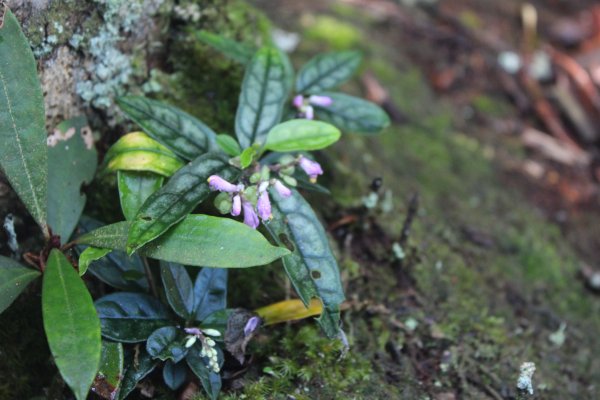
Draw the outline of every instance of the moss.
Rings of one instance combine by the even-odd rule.
[[[323,43],[336,50],[342,50],[355,48],[361,43],[361,33],[352,25],[335,18],[320,15],[315,17],[305,32],[306,38],[316,43]]]

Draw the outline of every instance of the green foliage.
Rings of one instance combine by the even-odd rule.
[[[87,247],[80,255],[79,260],[79,273],[82,277],[86,273],[89,266],[91,262],[96,261],[102,258],[108,254],[112,251],[111,249],[91,247]]]
[[[242,148],[246,148],[255,143],[263,144],[269,130],[281,120],[285,103],[289,93],[289,86],[290,72],[284,54],[275,48],[271,47],[262,47],[254,56],[247,68],[241,90],[235,123],[235,131],[239,142]]]
[[[229,165],[226,158],[219,154],[213,153],[208,153],[198,157],[175,173],[163,187],[150,196],[142,206],[133,220],[127,239],[127,250],[129,254],[162,234],[188,214],[210,194],[208,179],[211,175],[219,175],[226,179],[231,179],[237,176],[237,171]]]
[[[223,36],[206,31],[199,31],[197,34],[198,39],[215,49],[232,60],[242,64],[246,64],[250,62],[256,50],[256,49],[246,44],[242,43],[223,37]]]
[[[226,308],[227,290],[228,274],[227,269],[221,268],[203,268],[197,275],[194,285],[194,305],[195,319],[199,321],[204,321],[210,315],[218,311]]]
[[[281,196],[273,189],[271,193],[273,201],[273,221],[266,226],[273,239],[290,248],[291,253],[283,258],[283,263],[289,278],[301,299],[307,307],[313,297],[321,298],[325,310],[318,321],[328,337],[332,338],[337,336],[339,332],[339,306],[344,300],[344,296],[336,260],[331,252],[325,232],[309,204],[295,190],[288,199]]]
[[[124,356],[123,344],[116,342],[102,341],[102,348],[97,380],[94,385],[97,387],[97,391],[107,388],[110,388],[110,395],[113,396],[117,393],[123,378]]]
[[[83,116],[60,123],[54,134],[49,138],[48,157],[48,171],[52,171],[47,178],[48,191],[47,196],[47,215],[48,223],[54,234],[59,235],[63,243],[68,241],[78,222],[86,202],[86,196],[82,192],[82,186],[91,182],[95,174],[97,163],[97,153],[92,142],[91,131],[87,125],[87,121]]]
[[[201,266],[223,268],[244,268],[267,264],[289,253],[285,248],[273,246],[258,232],[245,225],[230,219],[201,215],[188,215],[185,219],[171,229],[165,234],[142,248],[138,252],[143,255],[160,260],[170,261],[192,266]],[[77,239],[77,243],[120,250],[124,250],[130,224],[125,221],[100,228]],[[245,256],[240,259],[240,253]]]
[[[204,153],[215,149],[215,141],[216,135],[212,130],[199,120],[179,109],[169,105],[142,97],[129,96],[117,99],[117,103],[126,115],[139,125],[147,134],[167,147],[186,160],[191,160]]]
[[[217,143],[224,152],[228,155],[234,157],[240,155],[242,150],[236,140],[232,137],[228,135],[223,134],[217,135],[216,140]]]
[[[28,285],[32,281],[40,275],[39,272],[29,268],[25,268],[15,261],[6,257],[0,256],[0,313],[4,311]]]
[[[296,91],[299,93],[307,93],[314,94],[338,87],[340,85],[352,77],[360,64],[362,56],[359,52],[353,51],[341,51],[321,54],[313,58],[302,67],[298,73],[296,81]]]
[[[352,96],[341,93],[325,92],[318,95],[330,97],[333,101],[329,107],[315,106],[316,115],[320,118],[337,126],[344,131],[361,133],[374,134],[379,132],[390,124],[390,120],[387,114],[378,106],[371,102]]]
[[[185,381],[187,377],[187,369],[184,363],[181,362],[176,364],[169,360],[165,364],[163,368],[163,379],[166,385],[172,390],[177,390]]]
[[[161,276],[167,299],[172,309],[182,318],[188,320],[193,316],[195,303],[194,296],[194,288],[191,280],[184,266],[178,264],[167,262],[161,262],[160,265]]]
[[[138,349],[139,352],[137,356],[132,355],[126,359],[124,373],[120,388],[118,394],[118,399],[121,400],[125,399],[135,388],[138,382],[152,372],[158,363],[143,349]]]
[[[163,176],[148,172],[124,171],[117,171],[117,180],[119,192],[119,197],[122,210],[126,220],[133,220],[141,207],[147,199],[152,194],[162,187],[164,180]]]
[[[202,356],[200,350],[197,345],[190,348],[186,361],[190,368],[199,379],[204,389],[208,393],[210,400],[217,400],[221,388],[221,378],[219,374],[209,369],[207,365],[206,358]],[[221,353],[219,353],[219,364],[222,365],[223,357]]]
[[[73,391],[78,400],[84,400],[95,377],[99,366],[101,354],[100,324],[90,295],[81,279],[65,256],[55,249],[50,254],[43,278],[42,303],[44,326],[49,345],[58,368],[65,381]]]
[[[165,326],[156,330],[147,338],[146,349],[149,354],[154,358],[157,358],[163,361],[170,360],[176,363],[182,360],[187,354],[188,350],[184,345],[185,339],[182,333],[182,331],[172,326]]]
[[[47,163],[47,154],[44,105],[42,93],[37,74],[36,64],[28,42],[21,30],[18,21],[7,6],[0,5],[4,12],[3,25],[0,29],[0,53],[2,57],[0,64],[0,143],[0,165],[12,186],[43,231],[47,232],[46,222],[47,186],[48,171],[45,167]]]
[[[331,145],[339,140],[341,133],[336,127],[322,122],[298,119],[285,122],[277,125],[269,131],[265,145],[265,149],[280,152],[310,151],[322,149]]]

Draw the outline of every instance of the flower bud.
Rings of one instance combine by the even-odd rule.
[[[309,98],[309,103],[316,106],[327,107],[332,105],[333,101],[331,97],[327,96],[311,95]]]
[[[280,196],[281,196],[285,198],[289,197],[292,194],[291,190],[284,185],[279,180],[275,180],[274,187]]]
[[[238,185],[235,185],[216,175],[211,175],[208,179],[209,186],[212,190],[216,190],[224,192],[237,192],[239,189]]]

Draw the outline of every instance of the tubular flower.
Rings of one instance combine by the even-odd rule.
[[[324,107],[328,107],[332,105],[333,104],[333,100],[331,97],[327,96],[311,95],[309,98],[309,103],[312,105]]]
[[[256,229],[260,223],[259,219],[254,209],[253,205],[249,202],[248,201],[242,200],[242,206],[244,214],[244,223],[254,229]]]
[[[299,165],[309,177],[312,183],[316,182],[318,175],[322,175],[323,171],[320,164],[305,157],[301,156],[299,160]]]
[[[238,194],[234,195],[232,201],[232,206],[231,215],[234,216],[239,216],[241,212],[241,196]]]
[[[281,181],[276,179],[274,183],[274,187],[280,196],[286,198],[290,197],[292,193],[290,189],[285,186]]]
[[[211,175],[208,179],[209,187],[213,190],[217,190],[223,192],[227,192],[231,193],[236,192],[240,190],[240,185],[235,185],[216,175]]]
[[[271,205],[268,192],[266,190],[260,194],[258,199],[257,206],[258,214],[263,221],[270,220],[272,217],[272,212]]]
[[[257,329],[260,323],[260,318],[256,316],[252,316],[247,322],[244,328],[244,336],[248,336],[249,335]]]
[[[333,99],[328,96],[312,95],[306,98],[302,95],[296,95],[292,102],[293,106],[298,110],[299,117],[304,118],[311,120],[314,119],[314,110],[313,106],[324,107],[330,107],[333,103]]]

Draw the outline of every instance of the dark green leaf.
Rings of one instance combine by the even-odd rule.
[[[59,250],[53,249],[49,256],[43,278],[42,301],[43,321],[48,343],[56,364],[64,380],[72,390],[78,400],[84,400],[95,377],[98,369],[101,355],[101,347],[100,324],[92,299],[85,285],[73,267],[64,255]]]
[[[78,222],[86,202],[86,196],[81,192],[82,185],[89,183],[94,177],[97,165],[97,153],[94,147],[90,129],[87,125],[86,117],[78,117],[59,124],[53,135],[49,138],[48,159],[48,168],[50,172],[47,182],[48,186],[47,213],[48,224],[54,233],[60,236],[62,244],[68,241]]]
[[[183,265],[161,261],[160,266],[161,276],[167,299],[173,310],[181,317],[187,320],[193,315],[194,309],[194,290],[192,282],[186,269]]]
[[[27,286],[32,281],[40,275],[38,271],[28,268],[23,267],[22,265],[15,261],[6,257],[0,256],[0,313],[4,311],[18,296]]]
[[[262,47],[254,56],[247,68],[242,86],[236,117],[235,129],[238,140],[242,148],[247,148],[255,143],[262,144],[271,128],[280,122],[285,104],[289,93],[289,67],[285,58],[278,49],[270,47]]]
[[[126,365],[127,365],[118,395],[118,399],[121,400],[125,399],[135,388],[138,382],[148,375],[156,367],[157,363],[144,349],[140,347],[136,349],[135,354],[131,356]]]
[[[0,8],[4,11],[4,22],[0,32],[0,166],[11,184],[37,223],[47,232],[46,221],[47,191],[47,153],[44,102],[37,72],[37,67],[28,40],[21,31],[18,21],[8,7],[2,4]]]
[[[320,298],[324,306],[323,313],[319,321],[325,333],[330,337],[336,337],[339,331],[339,305],[345,300],[337,263],[330,249],[328,239],[324,230],[309,204],[303,199],[297,191],[292,190],[292,196],[284,198],[279,195],[276,190],[270,190],[272,202],[273,220],[265,226],[277,242],[288,247],[293,252],[289,255],[282,258],[286,272],[298,294],[307,307],[312,297]]]
[[[243,268],[267,264],[289,253],[287,249],[271,245],[260,233],[244,224],[231,219],[215,217],[204,215],[188,215],[184,220],[172,228],[162,236],[140,249],[139,253],[148,257],[193,266],[201,266],[223,268]],[[100,228],[77,239],[78,243],[121,250],[125,249],[125,240],[130,222],[120,222]]]
[[[232,181],[238,178],[239,171],[228,164],[228,159],[223,154],[209,153],[199,157],[175,173],[164,186],[148,198],[139,211],[132,223],[127,241],[127,250],[129,254],[162,234],[188,214],[211,193],[207,179],[212,175],[218,175],[224,179]]]
[[[109,285],[125,291],[147,291],[149,287],[145,274],[144,266],[141,258],[137,255],[128,257],[124,251],[113,251],[105,257],[91,263],[89,267],[89,271],[98,278]],[[104,225],[100,222],[85,216],[80,219],[79,229],[81,233],[87,233]],[[78,251],[84,251],[85,246],[77,246]]]
[[[113,171],[142,171],[151,172],[169,177],[185,164],[170,150],[157,141],[142,132],[132,132],[122,137],[110,148],[105,157],[103,165],[106,168]]]
[[[239,155],[242,151],[239,145],[236,140],[232,137],[224,134],[219,134],[216,138],[217,143],[224,152],[228,155],[234,157]]]
[[[99,370],[93,386],[93,391],[100,396],[108,399],[112,399],[116,398],[116,394],[119,389],[123,377],[124,357],[123,347],[121,343],[106,341],[102,341],[102,350]]]
[[[269,131],[264,149],[280,152],[288,152],[318,150],[327,147],[339,140],[341,133],[336,127],[327,123],[302,119],[296,119],[276,125]]]
[[[166,385],[172,390],[176,390],[185,382],[187,375],[187,368],[185,363],[179,363],[175,364],[169,359],[165,364],[163,368],[163,379]]]
[[[228,273],[227,269],[217,268],[203,268],[198,274],[194,286],[194,293],[195,303],[194,307],[195,317],[196,321],[204,321],[205,318],[217,311],[225,309],[227,297],[227,289]]]
[[[197,377],[199,378],[204,389],[209,396],[211,400],[217,400],[222,384],[220,375],[209,369],[207,365],[208,363],[208,358],[200,356],[201,348],[200,344],[197,344],[190,348],[186,358],[186,362]],[[219,360],[219,364],[222,365],[223,356],[221,351],[217,348]]]
[[[241,168],[245,169],[246,168],[251,165],[254,159],[257,154],[257,149],[253,146],[247,148],[241,153],[240,158],[240,162]]]
[[[91,247],[87,247],[80,255],[79,260],[79,273],[82,277],[86,272],[91,262],[98,260],[102,258],[112,251],[111,249]]]
[[[101,298],[95,302],[96,309],[100,318],[100,322],[102,327],[102,335],[107,338],[116,341],[130,343],[145,341],[153,331],[169,323],[169,317],[167,309],[163,306],[161,302],[151,296],[139,293],[118,292],[107,295]]]
[[[251,59],[256,50],[253,46],[226,38],[220,35],[204,31],[199,31],[197,34],[198,39],[215,49],[232,60],[242,64],[247,64]]]
[[[163,361],[167,360],[171,360],[176,363],[182,360],[187,354],[188,350],[185,346],[185,336],[182,330],[172,326],[165,326],[154,331],[147,340],[146,349],[150,355]]]
[[[169,148],[177,154],[187,160],[191,160],[204,153],[216,149],[215,139],[216,135],[210,128],[196,118],[177,108],[157,101],[137,96],[129,96],[117,98],[117,103],[123,112],[143,129],[149,135]]]
[[[148,172],[122,171],[118,171],[117,178],[119,193],[121,208],[126,219],[131,221],[148,197],[158,190],[162,186],[164,179],[162,176]]]
[[[320,119],[329,122],[344,131],[370,134],[377,133],[389,125],[390,123],[389,117],[383,109],[371,102],[355,97],[340,93],[320,93],[321,96],[329,96],[333,101],[331,105],[326,107],[315,106],[316,116]]]
[[[305,64],[299,72],[296,81],[296,91],[299,93],[308,93],[312,94],[337,87],[346,81],[354,74],[361,62],[361,54],[356,51],[341,51],[321,54],[315,57]]]

